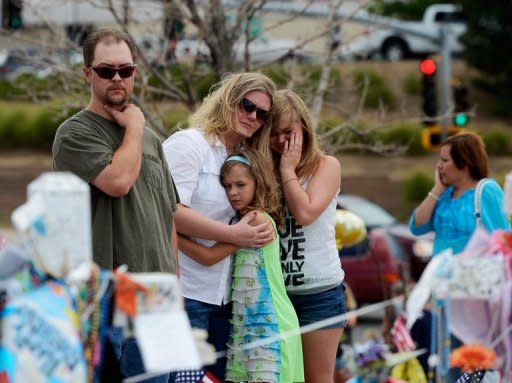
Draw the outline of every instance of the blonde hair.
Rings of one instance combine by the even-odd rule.
[[[259,210],[264,211],[272,217],[278,228],[284,223],[284,219],[279,191],[279,186],[272,172],[268,171],[271,165],[264,157],[254,150],[250,149],[242,149],[242,150],[229,156],[221,167],[220,174],[221,183],[224,187],[223,180],[225,175],[235,166],[241,166],[247,169],[250,175],[255,181],[255,193],[251,203],[238,212],[242,216],[253,210]],[[250,165],[238,160],[228,160],[235,156],[239,156],[243,157],[249,161]]]
[[[204,129],[207,138],[212,142],[218,137],[235,130],[235,122],[233,112],[247,93],[254,91],[259,91],[263,92],[269,96],[272,105],[274,93],[276,88],[275,83],[269,78],[261,73],[251,72],[245,72],[245,73],[229,74],[221,81],[212,87],[209,94],[195,113],[190,116],[189,121],[190,126]],[[258,131],[265,130],[270,126],[269,121],[265,121]]]
[[[295,121],[299,122],[303,131],[302,153],[301,158],[296,170],[297,176],[300,178],[310,176],[315,172],[319,165],[323,152],[319,147],[316,136],[310,111],[301,97],[292,90],[284,89],[276,92],[274,98],[271,117],[271,130],[276,130],[282,123],[291,124]],[[266,141],[265,147],[270,148],[270,131],[267,137],[260,142],[260,147],[263,151],[262,141]],[[278,170],[280,156],[279,154],[273,153],[274,165]],[[280,172],[276,172],[278,176]]]

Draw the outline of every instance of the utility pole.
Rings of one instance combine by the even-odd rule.
[[[129,0],[123,0],[123,22],[124,26],[127,26],[129,21]]]
[[[453,35],[451,29],[446,25],[441,25],[439,32],[440,32],[441,51],[440,70],[440,75],[438,78],[439,102],[439,110],[441,118],[440,124],[442,128],[441,137],[441,142],[445,140],[448,136],[448,130],[451,124],[451,110],[453,103],[453,99],[451,83],[452,75],[452,60],[451,55],[453,40]]]

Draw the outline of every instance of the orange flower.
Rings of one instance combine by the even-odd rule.
[[[464,372],[470,372],[479,369],[492,369],[497,367],[497,360],[496,353],[492,350],[482,345],[474,344],[472,345],[464,345],[452,351],[450,355],[450,367],[459,367]]]

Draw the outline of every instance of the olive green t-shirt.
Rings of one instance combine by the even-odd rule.
[[[138,178],[128,193],[121,197],[111,197],[91,184],[93,259],[102,268],[112,270],[126,263],[129,272],[176,272],[176,259],[171,247],[172,215],[176,208],[178,196],[163,154],[159,138],[149,129],[145,127],[142,145],[142,163]],[[113,155],[122,142],[125,130],[116,123],[87,110],[82,110],[67,120],[58,128],[52,147],[53,165],[55,170],[72,172],[87,182],[93,180],[112,160]]]

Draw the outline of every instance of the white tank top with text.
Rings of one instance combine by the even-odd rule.
[[[295,294],[308,294],[322,292],[338,286],[344,280],[344,275],[336,246],[335,235],[336,209],[337,203],[335,196],[324,211],[312,224],[304,226],[298,225],[287,208],[285,223],[280,231],[280,246],[281,264],[287,292]],[[306,189],[308,181],[301,185]]]

